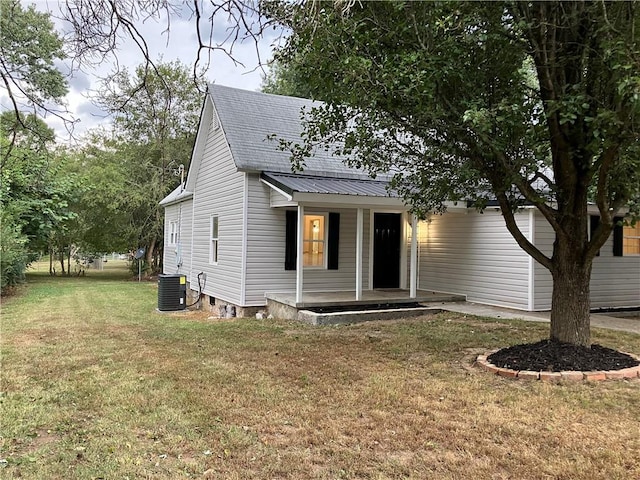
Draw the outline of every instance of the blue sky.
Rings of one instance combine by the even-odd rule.
[[[108,124],[109,120],[91,101],[91,95],[98,85],[98,78],[115,70],[117,64],[131,71],[143,61],[142,54],[131,40],[123,39],[120,43],[116,58],[95,66],[84,66],[80,69],[71,69],[70,59],[58,64],[61,71],[69,74],[69,93],[66,99],[68,109],[79,121],[74,130],[74,136],[79,137],[89,129]],[[145,39],[150,49],[152,59],[168,62],[176,59],[189,66],[197,59],[197,42],[194,20],[190,18],[190,13],[183,8],[181,18],[172,17],[168,33],[166,20],[139,22],[137,26]],[[237,65],[222,52],[212,52],[210,64],[206,72],[206,76],[209,82],[250,90],[259,90],[264,70],[260,67],[255,43],[251,40],[240,43],[236,43],[233,48],[233,57],[245,66]],[[51,12],[53,16],[59,15],[59,0],[21,0],[24,7],[34,3],[38,10]],[[273,38],[263,38],[257,46],[262,62],[271,58],[272,46],[277,39],[272,31]],[[60,142],[67,141],[68,135],[61,120],[49,116],[45,121],[56,130]],[[227,16],[218,15],[214,26],[215,40],[222,40],[226,35]],[[62,34],[67,27],[62,21],[54,19],[55,28]],[[4,109],[7,97],[0,99]],[[203,14],[202,26],[207,24]]]

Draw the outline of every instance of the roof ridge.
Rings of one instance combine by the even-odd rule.
[[[241,88],[218,84],[211,82],[207,85],[211,88],[218,89],[227,89],[249,94],[261,95],[280,98],[286,98],[306,101],[320,104],[324,104],[325,102],[318,100],[295,96],[270,93],[256,90],[249,90]]]

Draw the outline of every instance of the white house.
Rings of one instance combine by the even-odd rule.
[[[435,215],[422,223],[411,217],[400,199],[388,193],[385,178],[373,180],[360,171],[348,167],[323,150],[307,160],[303,173],[292,173],[288,152],[280,151],[270,135],[293,140],[300,139],[302,107],[310,107],[313,102],[292,97],[278,96],[211,85],[204,104],[186,182],[160,202],[165,207],[164,272],[185,274],[190,288],[196,294],[201,287],[206,304],[234,304],[242,315],[265,306],[269,298],[296,306],[308,305],[323,293],[334,292],[323,297],[366,302],[374,292],[396,292],[396,299],[419,299],[437,292],[461,296],[470,301],[531,311],[551,308],[551,274],[521,250],[507,230],[498,208],[488,208],[482,215],[464,205],[453,206],[443,215]],[[593,308],[640,307],[640,229],[618,229],[603,247],[594,262],[591,289]],[[555,234],[546,221],[533,207],[516,214],[519,225],[533,243],[550,254]]]

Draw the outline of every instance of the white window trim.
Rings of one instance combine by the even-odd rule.
[[[303,221],[304,223],[304,217],[312,216],[324,218],[324,233],[322,243],[324,248],[323,253],[323,265],[308,265],[310,266],[302,265],[305,270],[328,270],[328,232],[329,234],[328,212],[311,212],[305,211]],[[306,241],[314,242],[310,240],[306,240],[303,235],[303,246]],[[303,262],[304,265],[304,259]]]
[[[626,238],[627,239],[631,239],[635,240],[636,239],[640,239],[640,236],[636,235],[625,235],[625,229],[623,226],[622,232],[623,252],[623,257],[636,257],[640,256],[640,254],[636,253],[624,253],[624,248]]]
[[[209,228],[209,263],[212,265],[218,265],[219,257],[219,248],[220,224],[219,215],[215,214],[210,215]],[[213,237],[213,230],[214,218],[217,222],[217,236]],[[214,253],[214,241],[215,243],[215,256]]]
[[[175,245],[177,244],[179,240],[179,236],[178,223],[177,221],[170,221],[168,227],[168,244],[171,245]]]

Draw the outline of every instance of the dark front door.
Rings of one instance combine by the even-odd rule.
[[[400,279],[400,259],[401,237],[401,215],[388,213],[374,213],[373,279],[373,288],[398,288]]]

